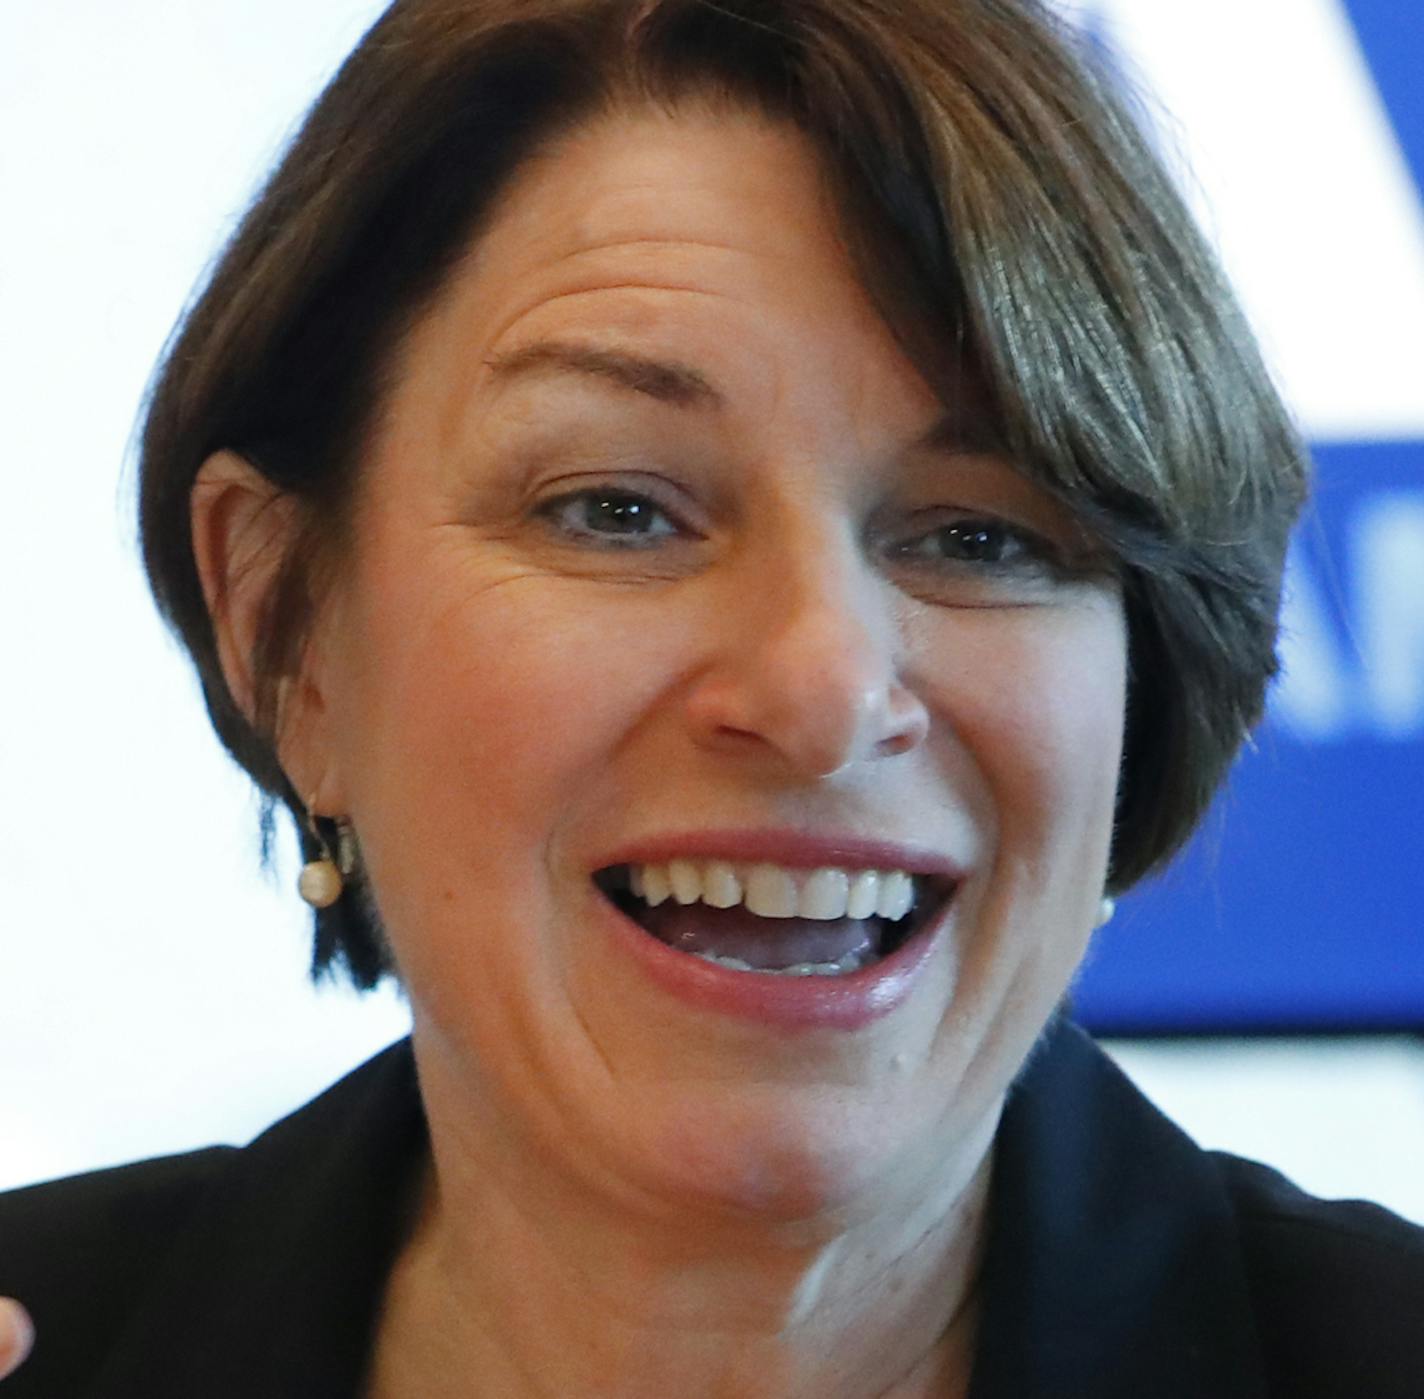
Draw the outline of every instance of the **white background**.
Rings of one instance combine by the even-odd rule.
[[[391,992],[361,999],[307,983],[308,927],[285,869],[275,886],[258,876],[253,799],[212,738],[188,670],[154,617],[134,555],[126,448],[146,378],[179,309],[292,124],[377,8],[340,0],[5,0],[0,10],[0,441],[9,508],[0,515],[0,620],[5,669],[0,704],[0,1187],[217,1140],[241,1141],[407,1027],[406,1011]],[[1334,0],[1122,0],[1103,8],[1171,112],[1160,128],[1197,171],[1193,199],[1218,238],[1290,400],[1313,437],[1423,436],[1424,214]],[[1424,1220],[1424,1054],[1404,1041],[1119,1047],[1139,1082],[1204,1141],[1272,1160],[1319,1193],[1372,1196]]]

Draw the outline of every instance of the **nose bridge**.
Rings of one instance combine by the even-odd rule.
[[[720,653],[702,695],[706,731],[720,740],[734,733],[758,739],[806,776],[825,777],[855,762],[907,751],[921,740],[929,725],[926,710],[902,683],[903,639],[886,583],[866,559],[844,512],[799,501],[776,509],[774,522],[755,532],[726,578],[724,625],[714,626]]]
[[[883,686],[899,655],[893,620],[883,598],[883,591],[859,547],[842,523],[827,514],[810,518],[800,514],[786,530],[779,546],[771,541],[759,568],[765,568],[768,644],[794,652],[805,650],[807,662],[825,670],[827,681],[859,695]]]

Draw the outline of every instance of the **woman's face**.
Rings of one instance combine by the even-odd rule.
[[[985,1147],[1003,1093],[1079,962],[1102,891],[1122,739],[1126,633],[1116,587],[1081,564],[1086,546],[1064,512],[1002,460],[973,452],[878,318],[852,272],[809,146],[793,131],[738,114],[614,117],[564,140],[522,172],[482,239],[408,343],[364,480],[352,555],[314,638],[311,672],[323,706],[321,809],[351,814],[412,1005],[431,1121],[508,1161],[543,1162],[645,1208],[750,1208],[790,1219],[919,1191]],[[940,856],[954,887],[935,928],[899,955],[896,975],[789,978],[723,968],[660,945],[613,909],[592,874],[668,836],[750,830],[900,842]]]

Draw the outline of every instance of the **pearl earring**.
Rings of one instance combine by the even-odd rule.
[[[317,823],[310,801],[307,806],[306,826],[322,851],[321,858],[310,861],[303,866],[298,879],[298,890],[301,897],[312,908],[320,910],[330,907],[341,898],[345,887],[345,876],[351,875],[356,863],[354,830],[345,820],[337,820],[338,848],[335,859]]]
[[[1095,927],[1101,928],[1111,921],[1115,913],[1116,903],[1112,897],[1105,897],[1100,901],[1098,916]]]

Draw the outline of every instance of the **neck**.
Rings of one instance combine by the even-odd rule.
[[[874,1207],[845,1208],[836,1217],[774,1222],[745,1218],[671,1217],[624,1207],[542,1170],[523,1152],[515,1170],[465,1116],[441,1110],[441,1090],[425,1079],[433,1149],[418,1225],[392,1276],[377,1350],[372,1399],[419,1393],[433,1399],[490,1394],[568,1399],[616,1394],[625,1399],[903,1399],[966,1394],[976,1319],[974,1296],[986,1212],[992,1121],[974,1149],[958,1153],[933,1180],[887,1182]]]

